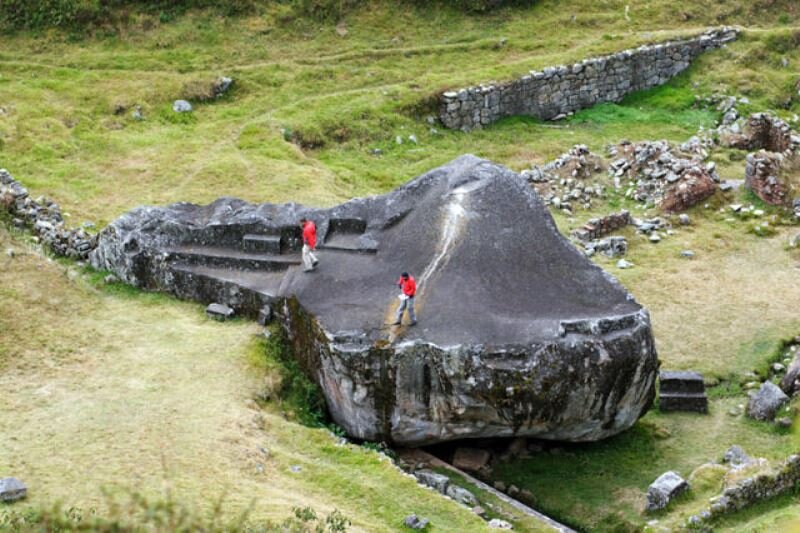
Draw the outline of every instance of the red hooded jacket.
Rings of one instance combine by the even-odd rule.
[[[414,298],[416,291],[416,283],[412,275],[406,280],[401,276],[398,281],[398,284],[401,288],[403,293],[410,298]]]
[[[316,247],[316,227],[315,222],[308,220],[303,227],[302,235],[304,244],[307,244],[314,251]]]

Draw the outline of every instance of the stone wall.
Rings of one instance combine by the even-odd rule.
[[[440,102],[440,118],[445,127],[467,131],[492,123],[502,118],[515,115],[528,115],[543,119],[552,119],[599,103],[619,101],[628,93],[661,85],[686,69],[695,58],[705,51],[719,47],[737,38],[739,30],[724,27],[708,31],[696,37],[640,47],[597,58],[587,59],[573,65],[548,67],[541,71],[533,71],[519,79],[504,83],[473,87],[443,93]]]
[[[748,477],[732,487],[725,489],[720,496],[713,498],[710,508],[689,518],[689,524],[695,526],[705,522],[742,509],[761,501],[767,500],[796,489],[800,480],[800,455],[792,455],[772,473],[761,473],[753,477]]]
[[[28,227],[32,229],[40,243],[57,255],[71,257],[80,260],[86,260],[90,252],[96,247],[97,241],[96,237],[89,235],[84,229],[67,229],[62,216],[60,208],[56,203],[43,197],[36,199],[31,198],[27,189],[10,175],[6,169],[0,169],[0,209],[4,209],[11,215],[14,226],[20,228]]]

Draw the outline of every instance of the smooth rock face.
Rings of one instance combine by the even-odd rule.
[[[747,414],[751,417],[758,420],[773,420],[777,411],[790,399],[778,386],[768,381],[763,383],[759,390],[755,393],[751,393],[747,409]]]
[[[647,493],[646,511],[653,511],[663,509],[677,496],[689,488],[689,484],[680,476],[676,473],[672,471],[668,471],[655,480],[650,486]]]
[[[402,445],[420,445],[462,438],[526,436],[567,441],[591,441],[611,436],[630,427],[652,404],[658,363],[648,314],[615,279],[583,257],[558,231],[546,207],[523,178],[502,166],[471,156],[463,156],[383,196],[354,200],[330,209],[312,209],[297,205],[250,204],[226,197],[204,207],[183,203],[164,208],[140,207],[121,217],[102,232],[91,264],[114,272],[120,279],[137,286],[200,301],[225,303],[239,314],[255,317],[264,305],[269,305],[289,336],[296,356],[307,373],[322,386],[332,418],[353,437]],[[398,303],[395,281],[402,270],[416,276],[418,326],[409,329],[388,327]],[[301,272],[299,217],[311,218],[317,223],[320,265],[313,273]],[[245,250],[243,236],[263,235],[272,239],[269,250]]]
[[[0,479],[0,501],[9,502],[25,498],[27,494],[27,488],[19,479],[12,477],[9,477]]]

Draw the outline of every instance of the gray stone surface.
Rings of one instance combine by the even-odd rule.
[[[174,112],[181,113],[186,113],[192,111],[192,107],[191,103],[185,100],[175,100],[172,107]]]
[[[424,518],[418,517],[415,513],[405,518],[403,523],[407,527],[411,529],[418,530],[422,530],[426,528],[429,523],[429,520]]]
[[[673,471],[668,471],[657,478],[650,486],[647,493],[646,511],[654,511],[666,508],[669,503],[676,497],[688,489],[689,485],[683,478]]]
[[[12,477],[8,477],[0,479],[0,501],[9,502],[25,498],[27,495],[27,487],[19,479]]]
[[[778,386],[768,381],[763,383],[758,391],[751,394],[747,408],[747,414],[752,418],[759,420],[773,420],[777,411],[786,403],[789,401],[789,398]]]
[[[478,504],[477,498],[468,490],[454,484],[450,484],[447,488],[445,494],[452,499],[464,505],[472,507]]]
[[[725,453],[723,457],[723,461],[729,464],[734,468],[740,468],[749,464],[754,460],[738,445],[732,445]]]
[[[692,38],[644,46],[606,56],[590,59],[568,66],[549,67],[540,72],[533,71],[516,80],[499,84],[491,84],[444,92],[441,96],[439,118],[446,127],[465,131],[481,127],[508,116],[527,115],[545,119],[560,119],[573,112],[603,102],[618,102],[628,93],[661,85],[687,68],[695,58],[705,51],[719,47],[737,38],[738,30],[731,28],[720,28]]]
[[[357,199],[327,210],[294,205],[253,204],[225,197],[205,207],[182,203],[163,208],[141,206],[104,228],[91,261],[95,267],[110,270],[127,283],[200,301],[223,303],[252,318],[268,303],[291,339],[294,354],[308,374],[322,387],[332,418],[354,438],[414,446],[462,438],[529,436],[554,440],[590,441],[608,437],[630,427],[651,405],[658,363],[648,314],[615,279],[582,256],[557,230],[549,212],[524,178],[499,165],[471,156],[463,156],[383,196]],[[397,304],[395,281],[402,270],[417,277],[419,324],[411,330],[386,325]],[[302,215],[317,221],[320,265],[312,276],[300,270],[298,220]],[[243,235],[280,235],[280,254],[243,251]]]
[[[208,305],[206,309],[206,314],[210,317],[216,320],[223,321],[233,317],[234,313],[234,310],[223,304],[213,303]]]
[[[418,480],[422,484],[432,488],[437,491],[443,494],[446,494],[449,484],[449,478],[443,474],[439,474],[429,470],[416,470],[414,475]]]

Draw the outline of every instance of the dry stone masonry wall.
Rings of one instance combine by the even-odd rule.
[[[663,84],[686,69],[696,57],[708,50],[718,48],[738,37],[738,29],[724,27],[708,31],[696,37],[640,47],[597,58],[587,59],[569,66],[560,65],[546,68],[542,71],[534,71],[516,80],[499,84],[483,85],[443,93],[440,100],[440,118],[445,127],[467,131],[485,126],[507,116],[526,115],[548,120],[556,118],[604,102],[615,102],[632,92],[650,88]]]
[[[13,225],[19,228],[30,227],[41,243],[57,255],[71,257],[80,260],[88,259],[89,254],[97,245],[96,237],[88,234],[84,229],[70,229],[66,228],[60,208],[57,203],[43,197],[35,199],[31,198],[27,189],[12,177],[6,169],[0,169],[0,208],[7,210],[11,214]]]

